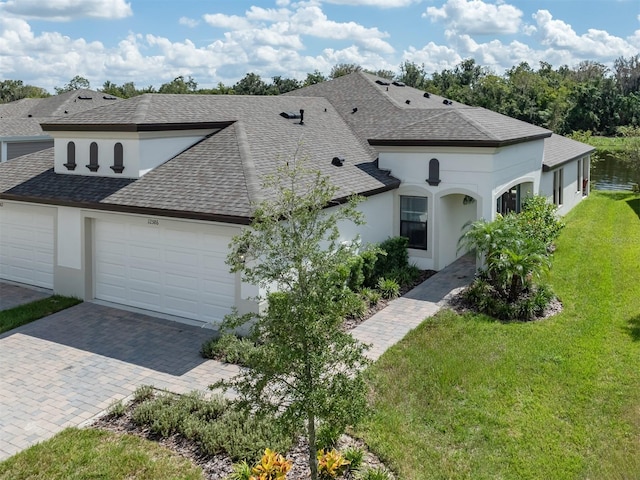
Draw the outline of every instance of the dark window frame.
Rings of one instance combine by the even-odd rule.
[[[428,198],[420,196],[404,195],[400,197],[400,236],[407,238],[409,241],[409,248],[428,251]],[[408,210],[405,206],[405,200],[416,199],[424,200],[425,210],[418,212]],[[425,221],[420,221],[404,219],[405,214],[414,215],[425,215]]]

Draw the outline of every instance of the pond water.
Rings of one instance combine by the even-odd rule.
[[[637,177],[628,166],[619,157],[614,151],[592,156],[591,167],[591,172],[592,188],[599,190],[632,190],[637,181]]]

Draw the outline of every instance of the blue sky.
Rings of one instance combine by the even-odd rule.
[[[77,75],[88,78],[95,89],[108,80],[119,84],[133,80],[138,87],[162,85],[179,75],[192,76],[202,88],[234,83],[248,72],[256,72],[268,81],[275,74],[300,79],[316,69],[327,74],[336,63],[357,63],[366,68],[396,70],[405,59],[423,65],[429,73],[451,67],[468,57],[498,73],[524,61],[536,68],[541,60],[556,66],[565,65],[572,67],[585,60],[597,61],[609,66],[620,56],[629,57],[640,53],[640,0],[225,0],[0,0],[0,80],[17,79],[52,90]]]

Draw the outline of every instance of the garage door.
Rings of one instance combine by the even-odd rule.
[[[225,261],[231,234],[219,234],[206,231],[188,232],[181,230],[179,222],[171,222],[174,227],[159,225],[141,225],[129,223],[120,223],[97,220],[95,226],[95,297],[98,299],[202,321],[221,320],[235,304],[235,275],[229,273]]]
[[[53,288],[54,238],[54,218],[53,213],[47,213],[31,208],[23,208],[15,207],[5,204],[0,210],[0,278],[8,280],[51,289]]]

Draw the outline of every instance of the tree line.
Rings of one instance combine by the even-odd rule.
[[[304,80],[275,76],[267,81],[252,71],[230,87],[220,82],[215,88],[200,88],[194,77],[179,76],[157,88],[151,86],[139,89],[132,81],[119,85],[107,79],[99,90],[107,94],[127,98],[146,93],[181,94],[193,94],[276,95],[362,70],[469,105],[483,107],[551,130],[560,134],[569,134],[575,131],[590,131],[593,135],[616,135],[621,127],[640,127],[640,54],[628,58],[619,57],[611,68],[595,61],[584,61],[572,68],[565,65],[557,68],[543,61],[536,69],[524,61],[499,75],[469,59],[464,60],[453,68],[428,74],[424,65],[406,61],[401,64],[398,72],[387,70],[368,71],[356,64],[343,63],[335,65],[327,76],[318,70],[307,74]],[[28,97],[44,97],[49,95],[45,89],[25,84],[20,80],[0,80],[0,104]],[[90,88],[89,80],[77,75],[63,86],[54,88],[57,94],[81,88]]]

